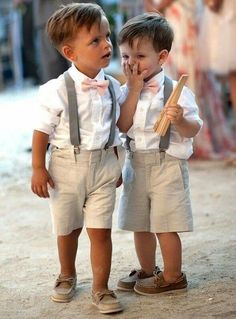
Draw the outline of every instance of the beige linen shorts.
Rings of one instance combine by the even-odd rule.
[[[193,226],[191,204],[190,200],[189,189],[188,164],[186,160],[180,160],[163,152],[155,151],[141,152],[127,153],[124,168],[122,173],[123,177],[123,190],[120,199],[118,211],[118,224],[119,228],[136,232],[149,231],[154,233],[173,232],[178,232],[193,231]]]
[[[49,164],[49,172],[55,184],[55,188],[50,190],[50,207],[53,225],[53,232],[59,235],[65,235],[70,234],[73,230],[83,227],[84,223],[87,228],[111,228],[112,224],[112,216],[115,203],[116,187],[116,183],[121,173],[121,169],[113,148],[106,150],[82,151],[78,154],[74,154],[73,149],[61,149],[53,148]]]

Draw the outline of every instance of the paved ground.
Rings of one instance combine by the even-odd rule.
[[[1,145],[0,160],[0,256],[0,319],[59,319],[80,318],[85,319],[104,318],[104,315],[99,315],[91,304],[90,294],[91,280],[91,272],[89,260],[89,244],[87,236],[84,231],[80,240],[77,260],[78,286],[77,294],[74,300],[68,304],[54,304],[49,299],[50,291],[58,271],[58,265],[55,239],[51,233],[51,224],[47,201],[37,198],[31,193],[29,184],[30,178],[30,154],[24,151],[30,146],[31,133],[30,129],[31,121],[30,115],[34,108],[36,90],[31,90],[17,94],[4,93],[0,98],[0,110],[2,115],[0,119],[0,141]],[[187,292],[177,295],[171,294],[148,297],[139,296],[133,293],[117,293],[124,306],[126,311],[113,317],[124,319],[145,318],[149,319],[232,318],[236,318],[236,294],[235,290],[236,276],[236,208],[235,202],[236,188],[236,168],[228,167],[222,162],[213,162],[191,161],[190,170],[195,226],[195,232],[182,235],[183,247],[183,268],[187,273],[189,281],[189,288]],[[133,249],[132,234],[118,230],[116,226],[116,213],[114,219],[113,240],[114,248],[112,269],[110,283],[111,288],[115,289],[117,280],[138,264]],[[158,264],[162,266],[159,252],[157,252]]]

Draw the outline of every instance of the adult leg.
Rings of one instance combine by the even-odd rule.
[[[134,235],[134,239],[135,247],[138,259],[141,267],[144,272],[148,275],[152,274],[155,269],[156,263],[156,238],[155,234],[148,232],[135,232]]]
[[[228,77],[229,81],[230,92],[231,100],[234,110],[234,115],[236,119],[236,70],[235,72],[231,72]]]
[[[60,271],[61,276],[66,278],[69,277],[75,277],[76,273],[76,269],[75,264],[77,250],[78,244],[78,238],[82,230],[82,228],[80,228],[73,231],[68,235],[62,236],[58,236],[57,241],[58,247],[58,251],[61,268],[61,273]]]
[[[160,233],[156,234],[159,241],[160,246],[163,260],[164,266],[163,276],[166,282],[171,283],[175,282],[181,275],[182,255],[182,248],[180,239],[178,234],[174,232],[169,232],[171,233]]]
[[[93,283],[92,290],[94,293],[103,291],[108,289],[108,283],[110,272],[111,266],[112,248],[111,233],[111,229],[99,229],[87,228],[87,232],[90,239],[91,247],[90,253],[91,263],[93,275]]]

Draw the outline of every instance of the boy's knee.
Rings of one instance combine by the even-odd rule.
[[[87,229],[87,231],[91,241],[94,240],[97,242],[106,242],[111,240],[111,229]]]

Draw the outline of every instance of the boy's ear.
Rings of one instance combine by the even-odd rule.
[[[166,62],[167,59],[169,54],[168,50],[165,49],[163,50],[159,53],[159,64],[162,65]]]
[[[61,50],[61,52],[65,58],[71,61],[74,61],[76,58],[74,54],[73,49],[72,50],[71,46],[68,45],[64,45]]]

